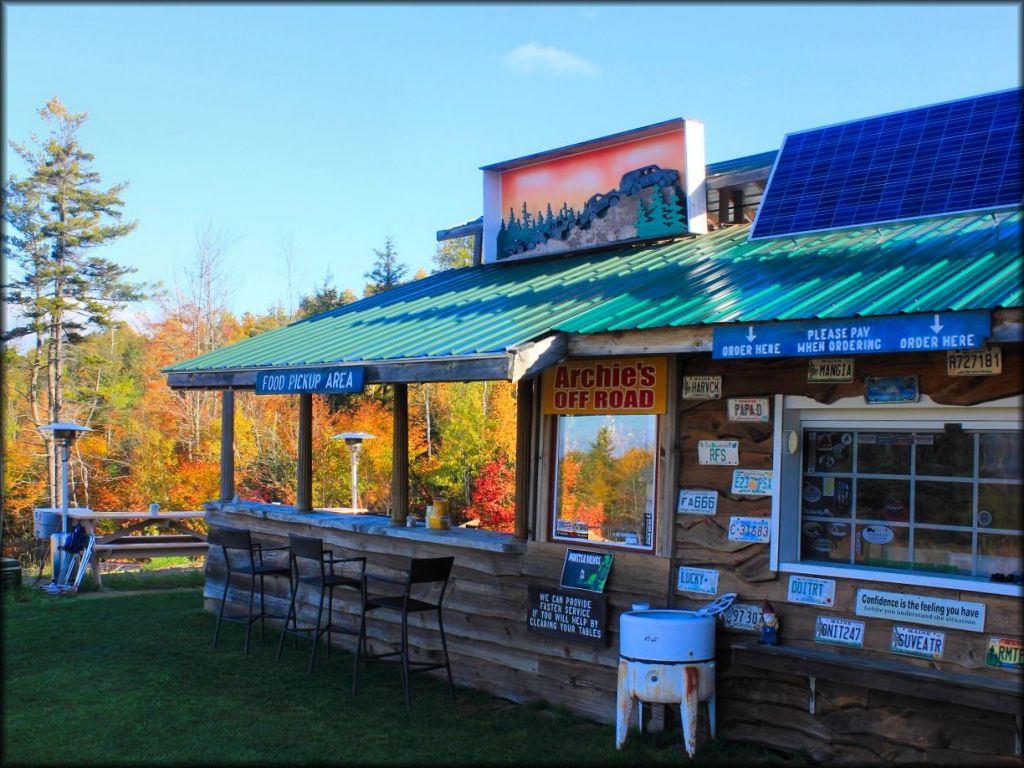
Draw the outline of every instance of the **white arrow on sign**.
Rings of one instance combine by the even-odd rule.
[[[934,314],[934,322],[930,327],[936,335],[941,331],[944,326],[940,322],[940,314]]]
[[[750,343],[757,337],[752,326],[748,326],[748,333],[746,338]]]

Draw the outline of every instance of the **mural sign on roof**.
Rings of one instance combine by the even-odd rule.
[[[706,231],[704,189],[703,125],[697,121],[680,119],[484,168],[484,262],[543,256]]]

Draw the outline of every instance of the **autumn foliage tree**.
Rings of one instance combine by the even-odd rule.
[[[70,420],[65,410],[66,345],[75,345],[92,329],[109,327],[115,310],[142,297],[142,286],[130,282],[125,278],[135,270],[94,254],[95,249],[129,235],[137,223],[122,221],[124,182],[103,189],[100,174],[92,169],[93,155],[85,151],[78,142],[78,131],[89,115],[71,112],[55,97],[38,114],[52,129],[45,141],[33,136],[30,144],[11,141],[11,146],[30,171],[23,179],[11,177],[3,189],[4,255],[18,267],[15,277],[5,285],[5,301],[19,308],[22,322],[3,335],[5,342],[26,336],[35,337],[29,359],[25,393],[33,427]],[[45,438],[50,506],[57,506],[57,446],[49,432]],[[39,381],[45,370],[45,386]]]

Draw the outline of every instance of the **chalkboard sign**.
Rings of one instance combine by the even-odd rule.
[[[529,585],[528,627],[529,631],[602,647],[607,644],[606,630],[607,596]]]
[[[610,570],[613,558],[613,554],[567,549],[560,582],[560,586],[571,589],[581,589],[599,593],[603,592]]]

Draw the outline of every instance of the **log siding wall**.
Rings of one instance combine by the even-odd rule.
[[[683,455],[678,488],[707,488],[719,491],[718,511],[715,516],[675,515],[673,573],[680,565],[719,569],[719,593],[737,592],[737,602],[754,603],[770,600],[780,620],[782,645],[831,650],[838,658],[883,658],[912,666],[1021,682],[1021,672],[984,665],[989,636],[1024,639],[1021,597],[836,577],[835,608],[787,603],[788,573],[770,571],[769,544],[728,541],[729,516],[770,517],[771,497],[729,495],[733,467],[699,466],[696,447],[701,439],[738,439],[741,468],[772,469],[775,395],[801,395],[825,404],[863,394],[863,377],[919,374],[920,391],[941,405],[974,405],[1021,394],[1021,345],[1003,344],[1003,374],[996,376],[954,377],[947,375],[945,352],[856,357],[853,384],[807,384],[805,360],[719,361],[706,354],[685,356],[679,376],[722,375],[722,400],[682,401],[679,428]],[[820,678],[814,682],[815,713],[809,712],[809,677],[729,664],[731,642],[756,640],[758,635],[718,626],[720,732],[726,738],[744,740],[830,763],[871,763],[919,761],[1020,764],[1014,750],[1019,741],[1019,723],[1012,714],[987,711],[835,683]],[[895,655],[888,651],[892,628],[897,622],[855,615],[854,597],[858,587],[984,603],[986,607],[984,633],[926,626],[946,634],[945,651],[940,662]],[[864,648],[850,649],[814,642],[814,624],[820,614],[865,622]],[[756,397],[772,400],[772,423],[739,423],[726,420],[726,397]],[[675,591],[672,606],[690,609],[706,602],[708,597]]]

